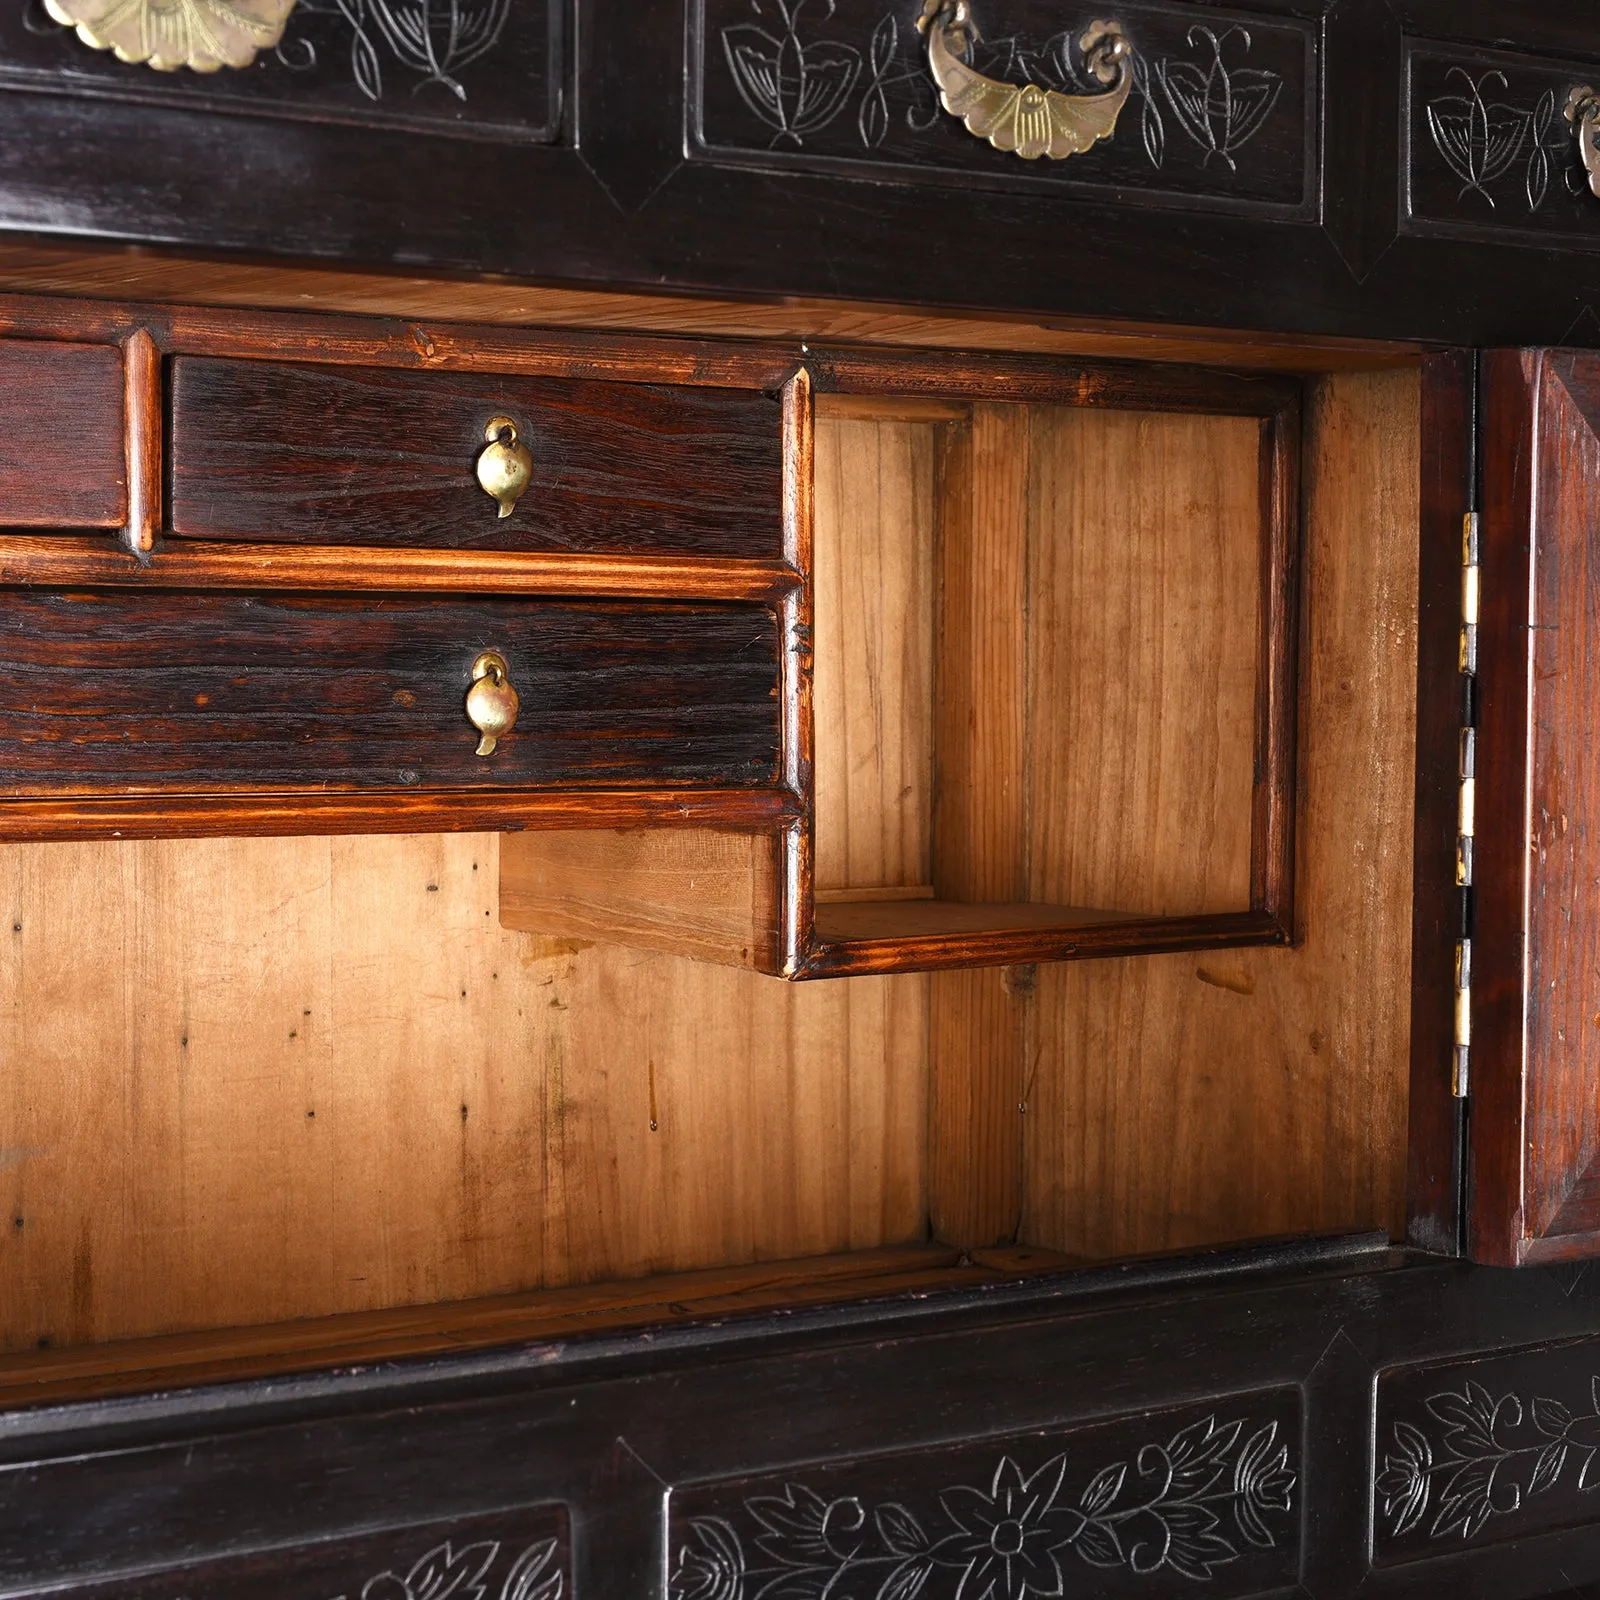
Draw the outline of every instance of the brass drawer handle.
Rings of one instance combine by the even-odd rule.
[[[1068,95],[1029,83],[1018,86],[983,76],[961,59],[980,38],[967,0],[926,0],[916,27],[926,35],[929,65],[945,111],[962,119],[968,130],[998,149],[1032,160],[1044,156],[1057,161],[1089,149],[1097,140],[1110,137],[1133,85],[1131,47],[1119,22],[1094,21],[1078,40],[1085,67],[1108,91],[1100,94]]]
[[[479,757],[487,757],[495,752],[498,740],[513,731],[521,707],[518,693],[510,682],[506,660],[498,651],[483,651],[475,660],[472,670],[472,683],[467,695],[466,708],[468,717],[481,736],[476,752]]]
[[[1571,89],[1565,109],[1565,116],[1577,139],[1581,161],[1587,175],[1590,189],[1593,194],[1600,197],[1600,148],[1596,147],[1600,139],[1600,97],[1591,85],[1580,85]]]
[[[517,425],[510,417],[496,416],[490,420],[485,429],[486,446],[477,457],[476,470],[478,482],[485,492],[498,502],[500,518],[510,517],[529,484],[533,465],[530,450],[519,441]]]

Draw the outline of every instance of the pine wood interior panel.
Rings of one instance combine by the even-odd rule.
[[[1261,609],[1260,425],[1255,419],[980,403],[961,421],[824,417],[817,430],[815,745],[818,886],[821,890],[928,887],[939,901],[1050,904],[1165,915],[1248,910]],[[869,914],[823,908],[831,930]]]
[[[917,978],[795,986],[689,960],[503,932],[496,914],[497,839],[463,836],[7,846],[0,850],[4,940],[0,954],[0,1349],[79,1344],[184,1329],[217,1328],[915,1241],[924,1238],[926,998]]]
[[[1027,739],[1027,899],[1166,915],[1247,909],[1250,899],[1250,834],[1261,596],[1259,546],[1258,423],[1253,419],[1050,409],[1029,416]]]
[[[898,418],[846,420],[824,411],[816,423],[815,470],[813,714],[816,818],[814,872],[818,890],[919,888],[931,884],[930,831],[934,773],[934,492],[935,424]]]
[[[1024,1240],[1090,1258],[1184,1248],[1217,1239],[1330,1228],[1403,1227],[1409,1026],[1419,401],[1415,374],[1346,375],[1321,382],[1307,418],[1306,703],[1302,714],[1298,946],[1040,967],[1027,1021]]]

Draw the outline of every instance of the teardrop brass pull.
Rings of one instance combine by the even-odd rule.
[[[472,683],[467,695],[466,706],[468,718],[481,736],[476,752],[479,757],[487,757],[495,752],[498,740],[513,731],[520,709],[519,696],[509,680],[507,663],[499,651],[482,652],[472,666]]]
[[[1098,140],[1110,137],[1133,85],[1131,48],[1119,22],[1093,21],[1081,36],[1079,46],[1086,69],[1107,89],[1104,93],[1077,95],[1044,89],[1032,83],[1016,85],[985,77],[961,59],[979,39],[968,0],[926,0],[916,27],[926,35],[929,66],[945,111],[962,119],[968,130],[998,149],[1031,160],[1044,156],[1057,161],[1089,149]]]
[[[519,440],[515,422],[506,416],[495,416],[485,427],[486,446],[477,458],[476,469],[477,479],[484,491],[498,502],[500,518],[509,517],[529,485],[533,465],[531,453]]]

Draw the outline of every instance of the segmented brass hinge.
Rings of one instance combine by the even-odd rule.
[[[1471,511],[1463,518],[1463,545],[1460,650],[1460,670],[1464,678],[1463,723],[1460,733],[1456,881],[1463,895],[1462,936],[1457,942],[1455,968],[1455,1015],[1452,1094],[1461,1100],[1468,1096],[1471,1035],[1471,972],[1470,903],[1474,867],[1476,732],[1473,722],[1472,680],[1476,678],[1480,587],[1479,514]]]

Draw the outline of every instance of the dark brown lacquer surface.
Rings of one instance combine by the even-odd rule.
[[[776,621],[767,608],[480,600],[17,591],[0,604],[0,791],[10,796],[285,787],[298,789],[598,785],[749,785],[775,782],[778,754]],[[474,658],[487,648],[502,652],[521,700],[520,721],[492,757],[480,758],[464,706]]]
[[[326,1600],[329,1595],[366,1596],[368,1600],[413,1600],[496,1595],[503,1600],[568,1600],[572,1579],[568,1520],[564,1507],[545,1505],[252,1552],[150,1574],[91,1582],[64,1591],[76,1600],[280,1600]]]
[[[19,528],[120,527],[126,516],[126,471],[123,426],[123,378],[121,353],[112,346],[0,339],[0,525]]]
[[[1483,1259],[1504,1263],[1600,1254],[1600,780],[1594,711],[1600,690],[1600,406],[1600,357],[1584,352],[1494,352],[1486,360],[1477,841],[1473,1075],[1474,1251]]]
[[[775,400],[751,391],[436,371],[421,373],[179,356],[172,362],[171,532],[187,537],[317,543],[776,557],[781,548],[780,412]],[[533,457],[532,483],[510,516],[503,518],[474,475],[490,418],[511,416]]]

